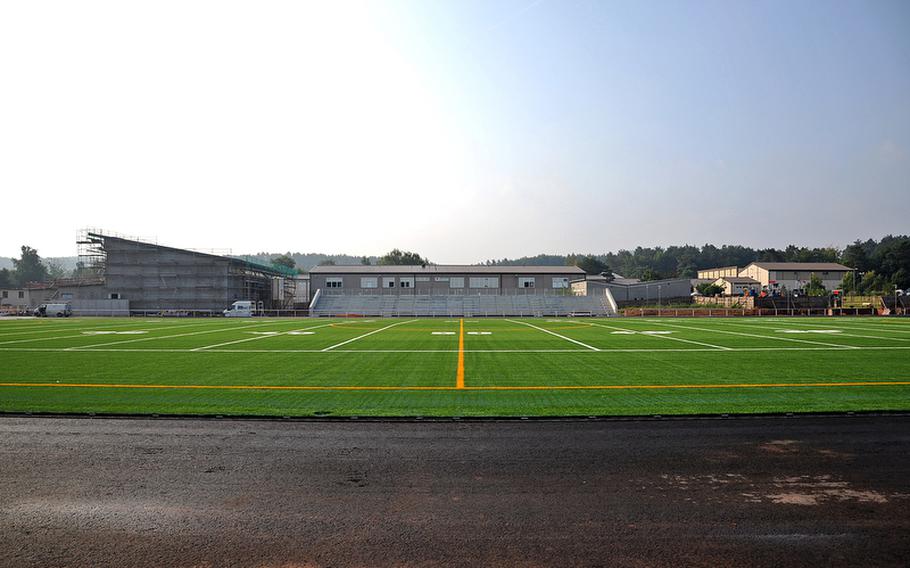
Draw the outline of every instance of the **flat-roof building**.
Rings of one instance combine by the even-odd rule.
[[[575,266],[501,266],[439,265],[359,265],[337,266],[317,266],[310,271],[311,290],[322,290],[322,294],[366,294],[379,293],[400,295],[531,294],[558,293],[569,293],[571,281],[584,277],[586,272]]]

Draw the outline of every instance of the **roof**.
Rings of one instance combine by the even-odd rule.
[[[819,263],[779,262],[752,262],[749,266],[753,265],[767,270],[814,271],[852,271],[853,269],[838,263]]]
[[[760,282],[754,279],[747,277],[740,277],[727,276],[723,277],[720,277],[714,281],[721,280],[734,284],[760,284]]]
[[[210,258],[214,258],[226,261],[236,265],[240,264],[248,268],[274,276],[294,277],[297,273],[296,270],[281,266],[274,265],[270,266],[251,261],[246,258],[220,255],[187,249],[183,249],[121,237],[108,235],[101,233],[89,232],[87,234],[88,242],[94,242],[103,245],[105,240],[116,240],[146,247],[154,247],[179,253]]]
[[[584,275],[585,271],[575,266],[519,266],[453,265],[331,265],[314,267],[310,270],[310,274],[453,274],[537,274]]]

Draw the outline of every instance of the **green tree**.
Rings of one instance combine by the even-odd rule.
[[[326,259],[321,261],[318,263],[318,266],[335,266],[336,264],[334,260],[330,259]]]
[[[819,297],[827,295],[827,291],[822,282],[821,278],[816,274],[812,273],[810,277],[810,281],[805,289],[806,293],[810,296],[815,296]]]
[[[13,279],[14,275],[9,269],[4,268],[0,270],[0,288],[10,288],[14,287]]]
[[[275,257],[271,259],[271,265],[278,267],[284,267],[290,269],[294,269],[296,266],[296,262],[293,257],[288,254],[282,254],[282,255]]]
[[[360,260],[362,265],[368,266],[371,265],[371,262],[368,256],[362,256]]]
[[[379,258],[378,265],[417,265],[426,266],[430,262],[417,253],[408,251],[402,251],[396,248]]]
[[[21,259],[13,259],[15,275],[15,284],[18,286],[24,286],[29,282],[45,282],[48,278],[48,272],[37,251],[28,246],[24,245],[21,248]]]
[[[705,282],[697,285],[696,288],[697,291],[704,296],[713,296],[720,295],[724,293],[724,288],[711,282]]]
[[[67,276],[67,272],[59,262],[55,261],[45,260],[44,264],[47,269],[49,279],[54,280],[65,278]]]
[[[586,274],[604,274],[612,278],[612,271],[609,265],[592,255],[575,255],[573,254],[566,257],[566,264],[569,266],[575,266],[584,270]]]

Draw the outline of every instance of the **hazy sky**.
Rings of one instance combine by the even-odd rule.
[[[231,249],[234,253],[283,250],[380,254],[394,247],[416,250],[436,262],[467,262],[537,253],[599,252],[643,245],[734,243],[762,246],[845,244],[853,239],[910,231],[910,2],[591,1],[237,2],[118,2],[0,2],[0,256],[14,256],[26,242],[46,256],[73,255],[79,229],[93,227],[182,247]]]

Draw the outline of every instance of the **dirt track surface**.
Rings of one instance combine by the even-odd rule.
[[[871,417],[591,422],[378,423],[0,418],[0,566],[200,566],[305,567],[382,566],[905,566],[910,558],[910,417]]]

